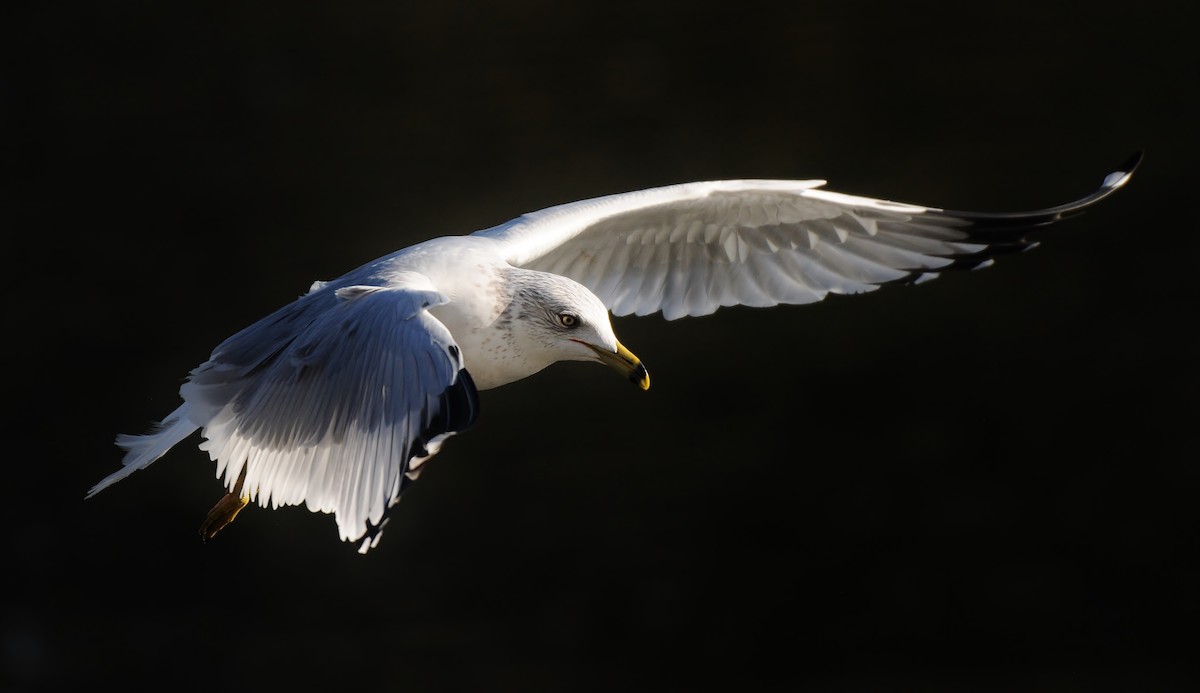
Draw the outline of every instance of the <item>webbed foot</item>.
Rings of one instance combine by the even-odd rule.
[[[222,529],[233,521],[241,510],[248,504],[250,499],[248,495],[243,495],[242,488],[246,473],[246,468],[244,465],[233,489],[219,500],[208,513],[199,530],[202,540],[206,541],[212,538]]]

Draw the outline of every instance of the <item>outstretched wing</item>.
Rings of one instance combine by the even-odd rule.
[[[448,299],[420,283],[416,286],[323,286],[221,343],[208,361],[194,370],[182,389],[188,419],[202,428],[205,440],[201,445],[217,463],[217,473],[231,489],[245,466],[244,491],[265,508],[305,503],[310,510],[334,514],[343,541],[362,541],[360,553],[375,545],[389,509],[447,437],[473,424],[478,409],[477,394],[449,331],[426,310]]]
[[[681,184],[585,200],[537,211],[475,234],[496,239],[513,265],[565,275],[592,289],[615,315],[663,313],[666,319],[709,314],[722,306],[796,304],[820,301],[829,293],[849,294],[870,291],[885,283],[923,281],[951,268],[970,268],[989,263],[993,255],[1031,247],[1028,231],[1085,210],[1125,184],[1140,159],[1140,152],[1104,180],[1098,191],[1075,202],[1032,212],[988,213],[954,211],[842,194],[821,189],[826,181],[734,180]]]

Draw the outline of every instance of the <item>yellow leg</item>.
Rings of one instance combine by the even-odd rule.
[[[244,465],[233,489],[219,500],[208,513],[200,528],[199,532],[203,540],[211,539],[222,529],[233,521],[241,510],[249,503],[249,495],[242,495],[242,488],[246,473],[246,465]]]

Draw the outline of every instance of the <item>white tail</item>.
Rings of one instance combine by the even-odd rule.
[[[124,467],[105,478],[91,488],[86,497],[88,498],[137,471],[145,468],[161,457],[175,445],[196,431],[200,427],[187,418],[188,404],[184,403],[157,425],[152,433],[141,435],[122,434],[117,436],[116,444],[127,451],[122,463]]]

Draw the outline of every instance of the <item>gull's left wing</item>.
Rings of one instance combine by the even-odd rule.
[[[116,442],[127,451],[122,468],[92,488],[89,496],[155,461],[174,445],[201,428],[205,439],[199,446],[208,452],[231,494],[266,507],[304,504],[312,511],[334,514],[342,540],[359,542],[363,553],[377,544],[389,511],[446,438],[471,426],[478,412],[477,392],[450,331],[427,310],[449,301],[421,275],[398,272],[387,286],[319,283],[307,294],[222,342],[206,362],[194,369],[180,391],[185,402],[149,435],[121,435]]]
[[[820,301],[830,293],[852,294],[873,290],[885,283],[923,281],[949,269],[978,267],[989,263],[993,255],[1031,247],[1027,232],[1087,209],[1126,184],[1140,159],[1140,152],[1107,177],[1097,191],[1071,203],[1031,212],[993,213],[955,211],[843,194],[822,189],[826,181],[736,180],[687,183],[601,197],[548,208],[473,234],[497,240],[513,265],[569,276],[592,290],[617,315],[662,313],[666,319],[709,314],[722,306],[796,304]]]

